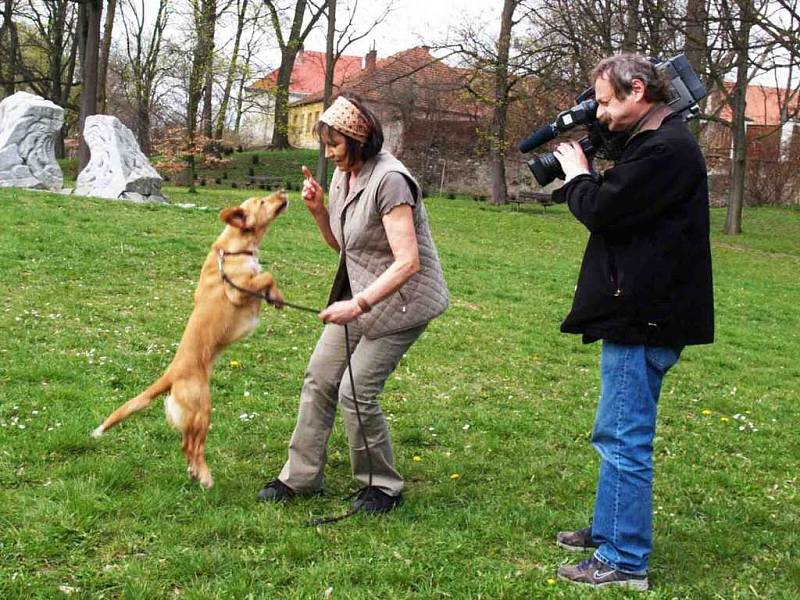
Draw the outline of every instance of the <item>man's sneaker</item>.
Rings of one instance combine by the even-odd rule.
[[[634,575],[615,570],[593,557],[574,565],[564,565],[558,569],[557,574],[559,578],[573,583],[597,588],[609,586],[625,587],[639,591],[646,591],[648,587],[647,575]]]
[[[403,499],[401,494],[396,496],[390,496],[378,488],[373,486],[366,486],[358,491],[352,506],[353,512],[363,511],[369,513],[375,514],[388,512],[402,503]]]
[[[591,526],[589,527],[575,531],[566,531],[558,532],[556,538],[557,545],[565,549],[572,551],[583,551],[591,549],[595,549],[599,546],[593,539],[591,533]]]
[[[322,490],[318,490],[307,492],[297,492],[278,479],[267,482],[257,495],[257,500],[265,502],[277,502],[286,501],[298,496],[316,496],[322,494]]]

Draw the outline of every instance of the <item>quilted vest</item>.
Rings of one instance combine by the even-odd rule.
[[[344,253],[351,292],[354,296],[371,284],[395,261],[382,222],[382,217],[377,207],[377,194],[380,183],[389,172],[399,172],[405,177],[417,201],[412,210],[419,253],[420,269],[398,291],[375,305],[371,311],[360,316],[359,323],[365,336],[371,339],[423,325],[439,315],[447,308],[449,295],[436,248],[431,235],[420,187],[402,163],[388,152],[382,151],[364,164],[350,193],[346,193],[349,174],[337,169],[333,176],[330,189],[329,213],[331,229]]]

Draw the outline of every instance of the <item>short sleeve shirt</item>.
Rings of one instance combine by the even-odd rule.
[[[394,171],[386,174],[378,188],[376,198],[378,212],[383,216],[389,213],[395,207],[402,204],[407,204],[413,207],[416,205],[416,199],[405,176],[398,172]]]

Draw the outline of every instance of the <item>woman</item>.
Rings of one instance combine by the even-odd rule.
[[[325,145],[326,156],[337,164],[330,188],[329,207],[325,207],[323,190],[305,166],[302,196],[326,243],[340,254],[339,268],[332,286],[328,307],[318,316],[326,325],[308,365],[302,390],[297,424],[289,445],[289,457],[277,479],[267,483],[258,494],[259,501],[279,501],[322,492],[327,441],[333,425],[337,402],[342,405],[343,419],[349,442],[352,472],[362,487],[357,494],[352,509],[375,513],[387,512],[402,502],[403,479],[396,470],[388,429],[376,397],[401,358],[422,333],[428,322],[443,312],[448,305],[448,292],[428,224],[420,187],[401,162],[384,150],[381,124],[357,97],[340,96],[321,116],[314,131]],[[350,337],[351,359],[359,416],[353,401],[353,390],[346,370],[345,323]]]

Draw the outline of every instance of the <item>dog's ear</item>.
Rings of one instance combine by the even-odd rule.
[[[243,230],[247,230],[247,216],[245,211],[239,205],[234,207],[227,207],[220,212],[220,220],[232,226]]]

